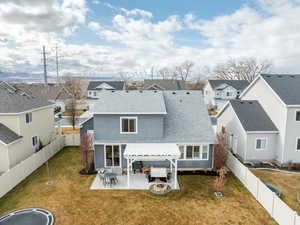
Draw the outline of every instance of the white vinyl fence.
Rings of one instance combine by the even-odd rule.
[[[65,146],[79,146],[80,144],[80,134],[64,134],[65,138]]]
[[[38,168],[44,163],[58,152],[64,147],[64,136],[57,136],[51,143],[39,151],[18,164],[14,167],[4,173],[0,175],[0,198],[3,196],[23,180]]]
[[[245,166],[235,157],[230,153],[228,158],[227,165],[234,174],[243,184],[250,192],[256,199],[267,211],[276,222],[280,225],[300,225],[300,216],[293,210],[287,205],[278,197],[258,178]],[[294,193],[295,195],[298,193]]]

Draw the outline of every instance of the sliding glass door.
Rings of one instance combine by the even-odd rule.
[[[106,145],[105,148],[105,167],[119,167],[120,165],[120,146],[118,145]]]

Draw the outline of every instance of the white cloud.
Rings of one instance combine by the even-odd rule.
[[[188,14],[184,16],[172,15],[164,19],[157,21],[152,13],[141,9],[122,9],[105,2],[94,0],[94,4],[100,4],[113,9],[114,15],[110,24],[106,24],[101,21],[85,21],[88,10],[84,0],[59,0],[12,0],[5,3],[0,2],[0,65],[5,69],[29,72],[34,71],[42,71],[41,62],[41,44],[46,43],[50,54],[56,42],[60,42],[61,56],[61,72],[65,74],[117,74],[121,71],[142,71],[153,66],[157,68],[176,64],[189,59],[196,63],[195,73],[205,65],[212,66],[231,57],[245,57],[254,56],[258,58],[267,58],[273,60],[275,64],[275,72],[300,72],[299,60],[300,56],[300,50],[298,46],[300,42],[300,21],[297,17],[300,13],[300,0],[257,0],[257,7],[255,8],[245,5],[233,13],[216,17],[209,20],[204,20],[192,14]],[[88,28],[96,33],[106,44],[93,44],[77,45],[66,42],[63,37],[59,38],[57,34],[63,32],[70,35],[78,24],[86,24]],[[194,31],[193,42],[199,44],[189,45],[183,42],[177,42],[178,34],[183,35],[185,31]],[[49,72],[55,73],[55,64],[53,55],[49,54]],[[35,2],[33,9],[29,11],[30,5]],[[12,18],[12,13],[17,13],[17,18]]]

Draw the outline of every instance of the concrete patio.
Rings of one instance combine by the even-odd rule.
[[[104,186],[98,175],[96,175],[92,184],[90,187],[91,190],[149,190],[149,186],[155,182],[153,182],[149,183],[145,176],[146,175],[142,173],[138,173],[136,174],[130,174],[130,185],[128,188],[127,181],[127,175],[119,175],[117,176],[118,182],[116,185],[108,186]],[[173,190],[175,185],[174,174],[173,175],[171,179],[170,185]],[[176,191],[180,189],[177,179],[176,181],[177,186]]]

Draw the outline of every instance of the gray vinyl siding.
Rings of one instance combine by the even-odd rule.
[[[187,169],[191,168],[192,169],[199,169],[212,168],[213,166],[213,145],[210,145],[209,158],[208,160],[178,160],[178,168]],[[95,145],[95,168],[104,168],[104,145]],[[152,166],[161,167],[169,167],[171,162],[167,161],[143,161],[143,166],[148,167]],[[121,147],[122,159],[122,168],[127,168],[127,161],[124,157],[124,153],[126,145],[122,144]]]
[[[258,133],[260,134],[247,134],[247,149],[246,160],[248,161],[252,161],[271,160],[275,160],[276,158],[276,154],[278,143],[278,134]],[[267,144],[266,149],[262,150],[256,150],[256,139],[259,138],[267,138]]]
[[[83,124],[82,123],[82,127],[80,129],[80,136],[82,136],[89,130],[94,130],[93,118],[90,119]]]
[[[157,140],[162,139],[163,135],[163,115],[94,115],[94,122],[95,132],[95,140],[101,141],[102,140],[111,140],[112,142],[116,141],[121,142],[143,142],[146,140]],[[137,133],[127,134],[120,134],[120,117],[128,117],[137,117]]]

